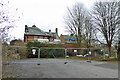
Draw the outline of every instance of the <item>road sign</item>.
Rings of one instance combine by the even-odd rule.
[[[89,51],[89,55],[91,55],[91,51]]]
[[[32,49],[33,55],[35,55],[36,50],[34,49]]]
[[[77,51],[78,50],[74,50],[75,54]]]

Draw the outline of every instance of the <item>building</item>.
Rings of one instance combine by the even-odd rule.
[[[62,35],[61,33],[60,39],[62,43],[68,44],[72,44],[77,43],[77,40],[75,36],[71,35]]]
[[[29,26],[25,25],[25,29],[24,38],[24,42],[26,42],[26,43],[30,41],[37,41],[45,43],[45,42],[52,43],[60,43],[61,42],[58,35],[58,28],[55,29],[55,32],[51,32],[51,30],[50,30],[47,32],[43,31],[34,25],[31,27],[27,27]]]
[[[77,40],[75,36],[73,35],[62,35],[61,33],[60,38],[61,42],[65,44],[63,45],[67,48],[72,48],[70,49],[69,50],[69,51],[74,53],[74,51],[78,51],[77,52],[78,55],[83,53],[85,50],[86,49],[77,49],[77,50],[73,48],[87,48],[84,40],[82,40],[81,45],[80,47],[79,44],[78,45]],[[90,46],[90,48],[93,48],[93,46]]]
[[[61,33],[60,38],[61,41],[64,45],[64,47],[69,48],[79,48],[79,46],[77,44],[77,40],[75,36],[73,35],[62,35]],[[75,49],[68,49],[68,52],[70,52],[74,54],[75,56],[74,50],[77,50]],[[80,51],[76,51],[78,52]],[[81,53],[77,53],[79,54]]]

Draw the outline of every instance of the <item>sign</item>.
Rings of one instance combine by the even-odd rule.
[[[32,49],[33,55],[35,55],[36,50],[34,49]]]
[[[109,54],[104,54],[107,56],[109,56]]]
[[[89,55],[91,55],[91,51],[89,51]]]
[[[74,50],[75,54],[77,51],[78,50]]]

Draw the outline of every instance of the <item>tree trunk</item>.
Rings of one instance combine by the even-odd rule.
[[[108,46],[109,52],[109,57],[111,57],[111,46]]]
[[[117,53],[118,59],[120,62],[120,47],[119,45]]]
[[[0,38],[0,60],[2,56],[2,40]]]
[[[78,45],[76,46],[81,47],[81,41],[80,43],[79,38],[76,34],[77,44]]]
[[[80,27],[81,27],[79,22],[78,33],[78,43],[80,48],[81,46],[81,31]]]
[[[120,40],[119,43],[117,51],[118,60],[120,61]]]

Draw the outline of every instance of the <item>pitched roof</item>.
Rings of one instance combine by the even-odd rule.
[[[59,39],[59,37],[57,33],[55,32],[50,32],[52,33],[46,32],[51,36],[53,36],[57,38],[55,39]]]
[[[67,43],[76,43],[76,39],[77,40],[75,36],[65,35],[61,35]]]
[[[24,34],[35,35],[46,35],[45,32],[36,27],[27,27],[28,31],[27,33]]]
[[[27,35],[38,35],[49,36],[53,36],[57,38],[55,39],[59,39],[59,37],[57,33],[53,32],[45,32],[40,29],[37,27],[27,27],[28,32],[24,33]]]

